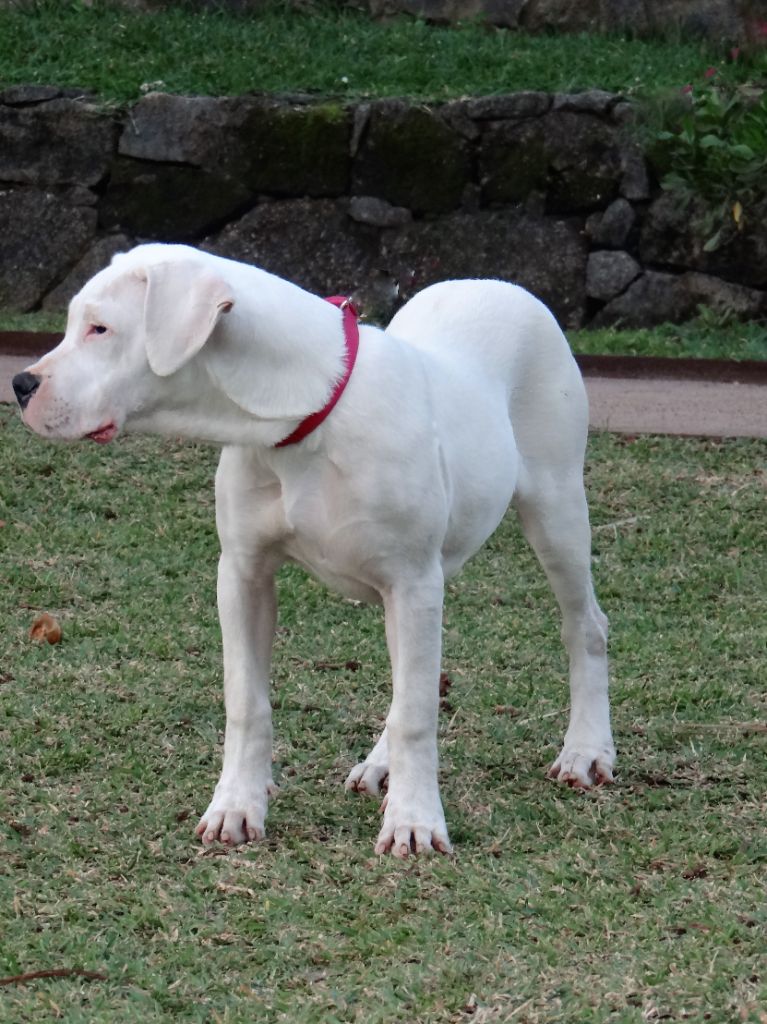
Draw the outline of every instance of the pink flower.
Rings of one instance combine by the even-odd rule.
[[[689,83],[685,85],[680,90],[682,94],[687,94],[692,93],[693,89],[693,85]]]
[[[709,79],[713,78],[718,72],[718,68],[711,66],[706,69],[704,73],[704,78]]]

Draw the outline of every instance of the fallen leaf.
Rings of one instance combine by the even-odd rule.
[[[50,644],[55,644],[60,642],[62,638],[62,634],[61,627],[57,619],[48,613],[43,613],[34,620],[30,632],[30,638],[35,641],[41,643],[46,641]]]
[[[315,661],[310,663],[312,668],[317,671],[340,671],[345,669],[349,671],[357,671],[361,668],[361,663],[355,659],[350,659],[345,662]]]
[[[240,895],[252,898],[256,898],[256,892],[251,888],[245,886],[219,881],[216,885],[217,891],[230,895]]]

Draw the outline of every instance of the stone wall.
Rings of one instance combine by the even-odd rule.
[[[702,304],[756,318],[767,314],[767,217],[751,215],[745,228],[713,253],[703,247],[709,229],[703,209],[660,191],[631,130],[633,107],[616,96],[596,90],[572,96],[529,92],[425,106],[394,99],[348,105],[301,96],[181,97],[151,93],[126,110],[107,108],[71,91],[38,87],[13,87],[0,94],[0,307],[21,310],[63,308],[79,286],[117,252],[143,240],[182,241],[262,266],[322,294],[354,292],[370,316],[387,319],[398,303],[431,282],[451,277],[490,276],[517,281],[549,303],[565,327],[614,324],[643,325],[690,318]]]

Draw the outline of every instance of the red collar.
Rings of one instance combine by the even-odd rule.
[[[345,342],[346,346],[346,366],[344,374],[337,383],[326,405],[320,410],[311,414],[301,421],[292,433],[273,446],[280,448],[298,443],[316,429],[328,416],[342,395],[350,379],[355,363],[359,346],[358,313],[348,296],[331,296],[325,300],[342,309]]]

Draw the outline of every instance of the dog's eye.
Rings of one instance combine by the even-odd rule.
[[[86,337],[91,337],[105,334],[108,330],[107,326],[96,324],[92,324],[87,327],[86,333]]]

